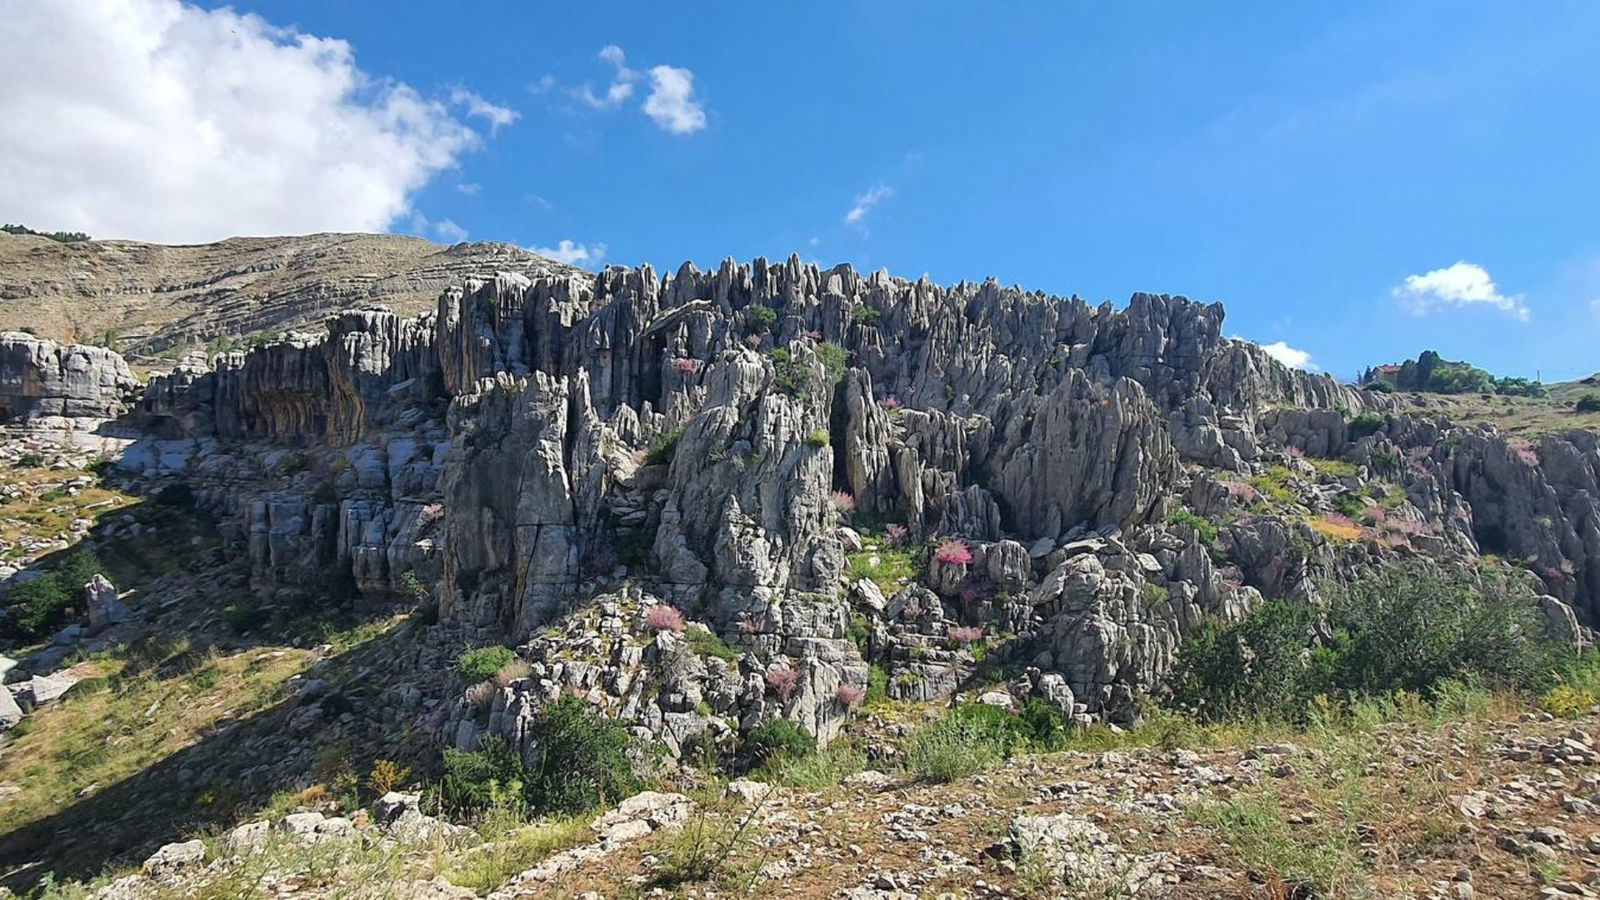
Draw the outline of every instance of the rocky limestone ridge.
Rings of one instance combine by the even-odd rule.
[[[825,739],[838,732],[877,665],[892,696],[930,700],[1011,671],[1016,693],[1044,698],[1077,719],[1129,717],[1136,695],[1157,690],[1185,635],[1209,616],[1231,621],[1268,596],[1315,602],[1319,585],[1419,557],[1475,578],[1481,553],[1506,553],[1525,563],[1514,576],[1558,633],[1580,641],[1600,595],[1600,448],[1593,434],[1550,437],[1537,449],[1512,443],[1493,431],[1391,413],[1392,400],[1277,364],[1255,345],[1222,336],[1222,307],[1140,293],[1123,309],[983,283],[946,287],[790,260],[656,274],[649,268],[471,278],[414,319],[383,310],[348,311],[328,319],[326,335],[295,334],[256,350],[190,357],[151,382],[119,421],[119,468],[150,488],[181,479],[224,524],[224,539],[249,561],[251,587],[264,597],[317,593],[346,576],[358,592],[399,593],[420,579],[461,646],[514,643],[529,671],[508,683],[473,687],[427,714],[426,729],[461,748],[497,733],[527,749],[533,713],[562,692],[578,692],[678,751],[720,742],[765,720],[788,717]],[[0,406],[21,411],[33,381],[0,371]]]
[[[533,273],[569,273],[577,269],[508,244],[475,242],[445,246],[415,237],[373,234],[319,234],[287,237],[234,238],[210,244],[171,246],[120,240],[98,240],[65,244],[37,236],[0,234],[0,331],[29,327],[42,337],[104,344],[108,334],[126,351],[144,355],[167,353],[222,338],[236,339],[265,331],[317,327],[325,316],[352,307],[381,302],[409,315],[433,307],[440,291],[470,274],[497,270]]]

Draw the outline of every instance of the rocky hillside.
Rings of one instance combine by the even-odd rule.
[[[299,621],[379,606],[415,612],[403,631],[341,651],[331,639],[295,686],[193,728],[200,743],[116,783],[31,789],[0,855],[32,872],[92,870],[110,858],[139,861],[165,840],[319,779],[327,745],[363,767],[397,759],[421,773],[441,751],[507,747],[521,765],[538,766],[552,711],[573,696],[681,769],[740,758],[776,732],[822,745],[859,742],[863,702],[939,706],[978,696],[1084,730],[1132,726],[1162,696],[1186,640],[1277,601],[1317,610],[1342,587],[1407,566],[1487,587],[1527,614],[1512,630],[1576,650],[1600,616],[1600,435],[1582,429],[1522,438],[1403,407],[1403,401],[1283,367],[1254,345],[1224,337],[1221,306],[1139,293],[1122,309],[982,283],[942,286],[788,260],[657,274],[648,268],[488,273],[443,290],[420,316],[369,308],[332,315],[323,335],[295,334],[246,351],[193,355],[142,383],[116,352],[11,333],[0,337],[0,407],[13,440],[62,443],[94,456],[119,494],[214,523],[215,551],[116,604],[102,585],[84,599],[91,621],[40,632],[9,681],[42,724],[59,677],[109,677],[70,669],[80,648],[108,653],[140,633],[184,628],[232,649]],[[859,886],[896,895],[903,867]],[[145,535],[171,515],[121,523]],[[196,804],[174,809],[175,789]]]
[[[504,243],[468,243],[446,247],[419,238],[369,234],[319,234],[293,237],[235,238],[207,245],[171,246],[116,240],[63,243],[41,236],[0,234],[0,330],[33,329],[38,335],[59,340],[103,344],[110,335],[122,350],[144,356],[267,332],[320,327],[326,315],[378,302],[406,315],[432,308],[444,287],[484,270],[563,274],[577,270]]]

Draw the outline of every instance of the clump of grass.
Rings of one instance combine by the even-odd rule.
[[[758,777],[768,782],[807,790],[820,791],[836,786],[845,778],[864,770],[866,766],[866,755],[854,744],[842,742],[811,755],[799,757],[779,756],[771,760],[759,770]]]
[[[453,884],[484,893],[497,889],[512,877],[532,867],[550,855],[583,843],[594,837],[589,825],[590,816],[584,815],[549,820],[521,826],[503,834],[489,834],[490,843],[451,861],[441,874]]]
[[[924,726],[913,733],[906,746],[905,767],[912,775],[938,782],[949,782],[976,774],[1025,749],[1058,749],[1065,744],[1066,730],[1059,714],[1042,702],[1036,701],[1025,704],[1019,715],[997,707],[978,704],[957,707],[942,719]]]
[[[464,652],[457,660],[453,670],[465,681],[474,684],[490,680],[505,666],[517,658],[513,650],[502,646],[495,646],[476,649]]]
[[[1311,528],[1319,534],[1328,539],[1340,542],[1351,542],[1359,540],[1363,534],[1362,528],[1354,524],[1348,517],[1341,514],[1331,514],[1311,519],[1308,523]]]
[[[1350,477],[1356,475],[1359,467],[1346,461],[1340,460],[1317,458],[1308,458],[1307,460],[1323,477],[1335,478]]]
[[[1293,505],[1298,503],[1298,495],[1288,486],[1294,474],[1285,466],[1277,465],[1268,469],[1265,473],[1252,477],[1249,482],[1259,493],[1272,502],[1285,505]]]
[[[758,851],[754,830],[757,816],[764,806],[764,801],[752,805],[741,814],[732,814],[727,810],[702,806],[682,828],[666,833],[661,840],[655,884],[669,888],[687,884],[713,882],[731,892],[747,891],[758,876],[765,854]]]
[[[1184,507],[1178,507],[1169,514],[1168,521],[1175,524],[1185,525],[1195,530],[1199,536],[1202,543],[1209,548],[1214,544],[1218,535],[1218,526],[1203,517]]]
[[[720,659],[730,662],[737,662],[740,656],[740,652],[727,644],[722,638],[712,631],[701,628],[690,628],[683,633],[688,647],[702,657]]]
[[[887,596],[897,593],[904,584],[914,579],[921,568],[917,552],[911,548],[877,545],[869,545],[862,550],[848,555],[847,560],[851,573],[856,576],[868,578]]]
[[[643,465],[647,466],[670,465],[674,458],[678,445],[682,438],[684,429],[680,427],[667,432],[659,437],[646,454],[643,460]]]
[[[1216,832],[1246,866],[1269,876],[1269,896],[1295,896],[1309,887],[1315,896],[1339,896],[1360,877],[1364,867],[1350,831],[1318,824],[1291,826],[1280,801],[1271,789],[1241,793],[1224,800],[1201,805],[1196,819]]]

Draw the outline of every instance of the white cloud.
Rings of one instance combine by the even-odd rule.
[[[1522,295],[1503,295],[1484,267],[1468,262],[1460,261],[1446,268],[1433,270],[1425,274],[1408,276],[1403,283],[1392,290],[1392,294],[1403,308],[1417,315],[1424,315],[1441,306],[1465,307],[1480,304],[1492,306],[1520,321],[1528,321],[1530,313]]]
[[[490,123],[491,135],[497,133],[500,128],[515,122],[520,115],[514,110],[491,103],[473,92],[457,87],[451,91],[451,103],[465,107],[468,115],[482,118]]]
[[[529,202],[544,210],[549,210],[553,208],[553,204],[545,198],[536,194],[532,194],[527,197]]]
[[[619,46],[612,44],[602,48],[597,55],[600,60],[613,66],[616,71],[611,83],[603,96],[597,96],[587,83],[572,90],[572,94],[591,108],[603,110],[615,109],[632,96],[634,91],[633,82],[637,80],[639,73],[627,67],[625,53]]]
[[[463,195],[471,196],[475,196],[480,194],[482,190],[482,185],[478,183],[467,183],[465,182],[456,184],[456,190]]]
[[[856,196],[854,204],[844,217],[844,221],[849,224],[860,225],[868,213],[881,201],[894,195],[894,191],[886,185],[879,184]]]
[[[652,89],[639,108],[663,129],[678,134],[689,134],[704,128],[708,120],[703,105],[694,95],[694,74],[690,69],[658,64],[647,71]],[[609,44],[598,50],[597,59],[615,69],[604,92],[597,93],[589,83],[560,89],[562,93],[574,99],[583,107],[598,111],[615,111],[636,95],[635,84],[641,80],[641,72],[628,66],[625,52],[617,44]],[[527,87],[534,95],[544,95],[560,87],[557,78],[547,74]]]
[[[83,230],[97,236],[172,241],[207,241],[237,234],[285,234],[326,230],[381,231],[409,212],[411,194],[473,147],[479,138],[441,102],[427,99],[405,84],[369,76],[356,67],[352,48],[346,41],[303,34],[227,8],[205,10],[173,0],[58,0],[50,3],[8,4],[0,39],[0,170],[7,217],[39,229]]]
[[[1281,340],[1268,344],[1261,344],[1262,349],[1271,357],[1288,367],[1315,372],[1321,368],[1312,362],[1312,355],[1307,351],[1293,347]]]
[[[567,239],[561,239],[555,248],[534,246],[527,248],[530,252],[576,266],[587,267],[597,267],[605,255],[607,247],[606,243],[579,244]]]
[[[693,73],[690,69],[658,64],[649,70],[652,83],[652,89],[643,106],[643,110],[661,127],[675,134],[690,134],[705,127],[706,117],[703,107],[694,97]]]
[[[433,223],[432,227],[435,233],[446,243],[458,243],[466,240],[469,235],[468,231],[447,218]]]

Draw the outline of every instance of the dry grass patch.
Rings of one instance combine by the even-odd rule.
[[[180,641],[161,646],[151,645],[121,658],[95,658],[80,663],[71,670],[85,681],[55,705],[36,712],[20,727],[0,761],[0,781],[15,783],[22,789],[0,806],[0,832],[7,832],[53,814],[76,801],[78,793],[94,786],[104,787],[134,776],[211,734],[223,719],[237,719],[261,711],[280,700],[285,680],[305,670],[315,659],[309,651],[258,648],[227,656],[197,650]]]

